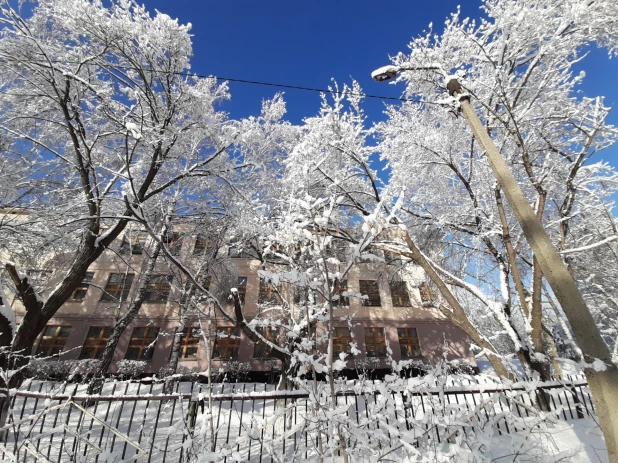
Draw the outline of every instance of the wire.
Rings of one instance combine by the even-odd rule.
[[[418,99],[402,98],[351,92],[347,91],[340,91],[329,89],[324,89],[269,82],[258,81],[218,76],[176,71],[175,72],[160,71],[149,69],[140,70],[145,72],[176,75],[184,77],[211,78],[220,81],[227,81],[231,82],[265,86],[290,89],[294,90],[309,91],[342,95],[358,96],[368,98],[404,102],[409,102],[423,104],[430,104],[442,106],[444,104]],[[115,68],[135,71],[141,71],[134,67],[126,66],[113,65]],[[51,62],[55,64],[63,64],[67,65],[76,64],[82,64],[77,62],[61,61],[52,60]],[[48,64],[48,61],[40,61],[41,63]]]
[[[403,98],[391,97],[350,92],[341,91],[337,91],[329,89],[322,89],[274,83],[248,80],[214,76],[207,76],[192,74],[175,73],[175,74],[186,75],[194,75],[201,78],[213,78],[217,80],[228,81],[233,82],[275,87],[307,91],[311,91],[323,93],[340,94],[344,94],[354,96],[359,96],[367,98],[372,98],[386,100],[391,100],[405,102],[409,102],[431,104],[439,104],[422,100]]]

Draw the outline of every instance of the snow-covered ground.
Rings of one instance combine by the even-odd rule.
[[[567,452],[574,452],[574,456],[569,460],[574,463],[586,463],[591,462],[596,463],[600,462],[604,463],[609,461],[605,444],[601,431],[597,423],[591,418],[577,420],[568,422],[560,422],[556,424],[554,429],[550,432],[550,444],[555,450],[554,456]]]

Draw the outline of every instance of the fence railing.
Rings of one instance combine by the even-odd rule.
[[[250,383],[214,385],[211,392],[214,433],[211,439],[207,385],[198,383],[177,383],[173,394],[164,394],[162,383],[128,382],[107,382],[100,397],[85,395],[87,385],[33,381],[12,392],[9,421],[3,429],[0,460],[20,462],[36,461],[53,462],[125,462],[130,461],[171,463],[195,461],[198,453],[206,448],[230,456],[223,459],[230,462],[242,457],[242,461],[271,462],[286,456],[308,458],[317,451],[316,433],[311,431],[316,400],[308,390],[276,391],[274,385]],[[517,432],[527,425],[526,418],[536,415],[539,393],[544,395],[554,418],[567,421],[594,415],[594,408],[584,377],[572,377],[565,381],[540,384],[518,383],[511,386],[471,378],[467,384],[461,382],[416,392],[405,389],[389,389],[385,397],[380,383],[338,384],[337,401],[351,423],[371,429],[371,435],[377,440],[396,439],[397,429],[409,430],[430,412],[451,413],[456,407],[478,413],[501,434]],[[384,408],[386,403],[391,408],[390,423],[374,419],[377,410]],[[449,433],[427,430],[438,443],[449,438]],[[515,425],[502,418],[508,412],[522,418]],[[350,446],[355,444],[350,436]]]

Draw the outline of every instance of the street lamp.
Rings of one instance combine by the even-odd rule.
[[[379,82],[389,80],[395,77],[400,70],[400,68],[392,65],[387,65],[373,71],[371,75],[373,79]]]
[[[585,370],[605,438],[611,463],[618,463],[618,412],[618,370],[588,308],[571,275],[522,191],[506,163],[482,124],[470,102],[470,94],[465,92],[458,80],[453,78],[447,84],[447,89],[450,95],[458,99],[464,116],[475,136],[485,150],[487,158],[498,182],[505,194],[543,273],[560,303],[572,327],[576,339],[584,354],[584,360],[589,363]],[[429,69],[403,66],[384,66],[374,71],[371,76],[379,82],[394,78],[401,71],[406,70]]]

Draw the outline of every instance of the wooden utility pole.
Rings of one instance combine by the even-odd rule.
[[[557,251],[516,181],[513,175],[482,124],[470,102],[470,96],[465,93],[457,79],[452,79],[447,86],[450,96],[459,97],[462,111],[476,138],[486,151],[487,158],[497,180],[505,194],[543,273],[571,324],[576,339],[588,364],[585,371],[607,447],[610,463],[618,463],[618,369],[612,361],[612,357],[576,284]]]

